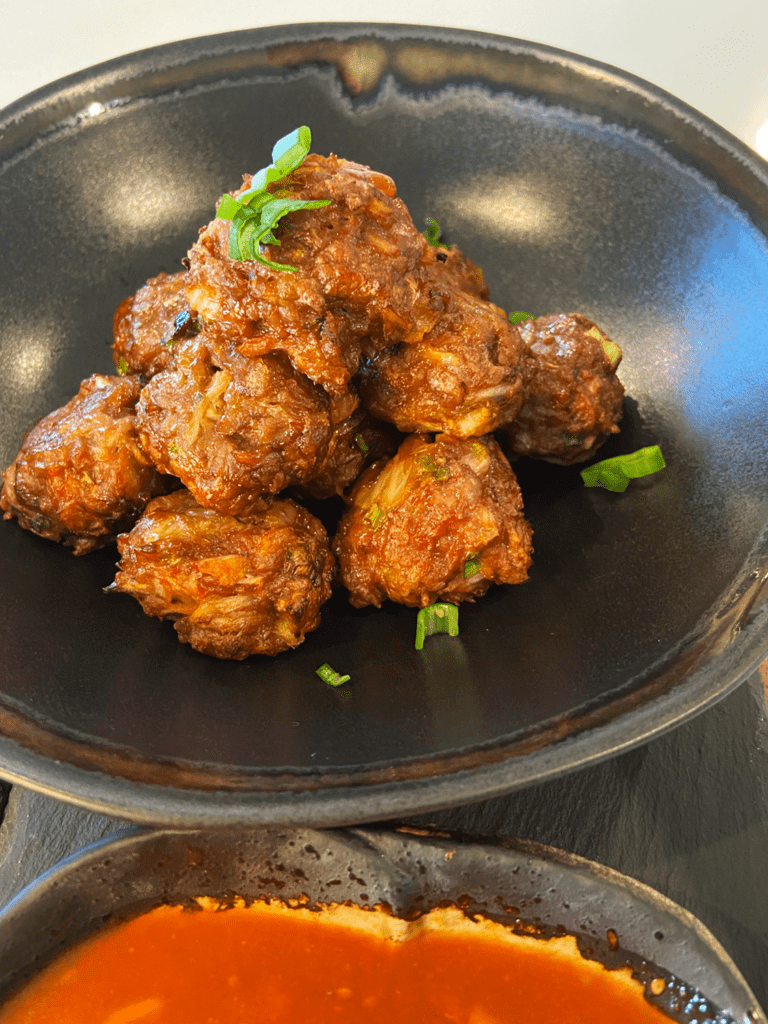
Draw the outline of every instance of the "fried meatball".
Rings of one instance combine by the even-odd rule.
[[[578,313],[544,316],[518,324],[525,346],[525,400],[515,419],[504,428],[504,436],[515,453],[544,459],[557,464],[568,465],[586,460],[614,433],[618,432],[624,389],[615,373],[622,357],[621,349],[592,321]]]
[[[320,608],[330,595],[334,561],[323,525],[293,500],[276,500],[268,509],[240,519],[201,507],[187,490],[181,490],[151,502],[131,532],[118,538],[120,557],[116,579],[108,590],[133,595],[149,615],[172,620],[180,639],[199,652],[221,658],[241,660],[253,654],[274,655],[299,645],[320,623]]]
[[[516,478],[495,440],[491,437],[463,440],[443,434],[433,440],[415,434],[404,441],[394,459],[365,471],[352,491],[350,505],[341,518],[333,547],[339,563],[340,579],[349,590],[351,604],[360,607],[371,604],[379,606],[384,598],[421,608],[440,600],[456,603],[482,595],[492,583],[519,583],[525,580],[531,562],[532,532],[522,513],[523,504]]]
[[[75,554],[83,554],[112,541],[120,532],[129,529],[151,498],[169,489],[139,444],[133,412],[142,387],[136,378],[95,374],[82,383],[77,395],[66,405],[43,418],[26,434],[19,453],[4,475],[0,504],[6,519],[17,518],[21,526],[51,540],[62,541],[73,546]]]
[[[301,270],[295,273],[274,270],[256,261],[235,261],[228,257],[230,223],[215,219],[202,231],[198,240],[188,253],[187,296],[190,304],[207,323],[218,323],[244,355],[261,356],[277,351],[285,352],[295,368],[333,395],[344,395],[359,362],[361,337],[365,328],[341,312],[330,310],[318,282]]]
[[[186,273],[180,272],[173,275],[163,273],[151,279],[133,295],[124,300],[115,312],[113,355],[115,365],[121,373],[136,373],[146,380],[171,365],[173,358],[173,346],[181,340],[194,335],[199,327],[194,313],[190,308],[186,293]]]
[[[393,423],[402,432],[444,432],[463,438],[491,433],[518,413],[523,400],[522,345],[519,334],[501,310],[467,293],[457,292],[437,326],[418,343],[390,347],[363,363],[360,373],[360,391],[364,404],[374,416]]]
[[[328,395],[292,367],[282,352],[252,359],[242,356],[215,328],[205,327],[197,337],[179,344],[173,367],[156,375],[144,389],[137,407],[137,426],[142,444],[160,471],[178,476],[202,505],[233,515],[242,515],[267,506],[277,492],[312,477],[324,462],[333,430]]]
[[[281,245],[265,247],[271,259],[291,263],[318,281],[331,308],[340,307],[356,319],[364,332],[363,349],[368,355],[397,343],[413,344],[435,329],[446,312],[451,312],[452,297],[458,291],[486,301],[488,293],[480,270],[463,254],[429,244],[414,223],[391,178],[362,165],[331,156],[312,154],[291,174],[284,185],[293,197],[308,200],[330,200],[330,205],[285,217],[274,231]]]

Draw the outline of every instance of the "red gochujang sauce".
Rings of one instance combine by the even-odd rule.
[[[669,1024],[669,1019],[645,1000],[642,987],[627,970],[609,971],[597,962],[582,959],[571,936],[546,940],[517,935],[495,922],[470,920],[455,908],[436,910],[415,922],[406,923],[385,913],[341,906],[313,912],[270,902],[219,909],[213,901],[203,900],[200,912],[164,906],[101,932],[54,961],[0,1010],[0,1024],[350,1024],[627,1024]]]

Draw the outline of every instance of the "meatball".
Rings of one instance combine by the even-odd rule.
[[[622,357],[621,349],[592,321],[579,313],[550,315],[529,320],[518,325],[525,347],[525,400],[515,419],[504,428],[504,436],[515,453],[544,459],[554,463],[566,465],[586,460],[614,433],[618,432],[624,389],[615,373]]]
[[[25,436],[18,456],[4,474],[0,503],[5,519],[17,518],[21,526],[46,538],[72,545],[78,556],[110,542],[133,524],[150,500],[169,488],[139,444],[133,412],[142,387],[135,378],[95,374],[82,383],[78,393],[68,404],[44,417]]]
[[[273,495],[287,487],[311,478],[324,463],[333,431],[328,395],[292,367],[283,352],[248,359],[228,344],[215,328],[206,327],[196,338],[179,343],[173,367],[154,376],[143,391],[137,409],[137,425],[142,444],[161,472],[177,475],[202,505],[233,515],[247,514],[268,505]]]
[[[163,273],[151,279],[134,295],[124,300],[115,312],[113,356],[118,371],[138,374],[146,380],[171,365],[173,358],[173,346],[184,338],[193,336],[198,328],[198,323],[187,299],[186,290],[186,273],[180,272],[173,275]]]
[[[519,333],[500,309],[467,293],[457,292],[435,328],[420,341],[407,345],[397,345],[380,352],[372,359],[364,362],[360,372],[360,392],[365,405],[374,416],[393,423],[403,432],[444,432],[463,438],[491,433],[518,413],[523,400],[523,348]]]
[[[200,652],[220,658],[241,660],[253,654],[274,655],[299,645],[320,623],[321,606],[330,596],[334,562],[323,525],[293,500],[277,500],[268,509],[240,519],[201,507],[187,490],[181,490],[151,502],[133,530],[117,539],[121,557],[115,581],[107,590],[133,595],[149,615],[172,620],[180,639]]]
[[[430,245],[415,225],[391,178],[364,166],[332,156],[310,155],[289,177],[286,186],[293,197],[308,200],[330,200],[330,205],[288,217],[280,222],[275,233],[281,245],[265,247],[271,259],[291,263],[317,280],[331,308],[341,307],[349,316],[355,317],[364,333],[363,351],[370,355],[393,344],[417,342],[436,327],[447,310],[450,314],[453,294],[466,292],[482,301],[489,295],[481,271],[461,253]]]
[[[350,505],[341,518],[333,547],[339,563],[340,579],[349,590],[351,604],[360,607],[371,604],[379,606],[384,598],[420,608],[441,600],[456,603],[482,595],[492,583],[519,583],[525,580],[531,562],[532,532],[522,513],[523,504],[516,477],[493,437],[464,440],[443,434],[433,440],[415,434],[404,441],[395,457],[364,472],[352,491]]]
[[[228,257],[229,223],[223,220],[214,220],[202,231],[198,240],[188,253],[187,297],[190,304],[207,323],[219,323],[243,355],[261,356],[277,351],[285,352],[295,368],[331,394],[344,396],[359,362],[360,342],[364,327],[340,311],[329,308],[318,282],[301,270],[294,273],[274,270],[256,261],[235,261]]]

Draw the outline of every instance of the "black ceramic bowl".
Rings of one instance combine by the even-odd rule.
[[[233,894],[248,900],[273,897],[286,900],[307,896],[310,904],[349,901],[365,907],[387,902],[396,915],[406,917],[448,901],[516,928],[534,928],[543,936],[565,932],[576,936],[581,951],[612,968],[629,965],[651,996],[650,981],[663,977],[666,990],[652,1001],[687,1024],[768,1024],[740,973],[714,938],[694,917],[648,887],[592,862],[537,844],[507,841],[491,844],[467,837],[369,829],[318,831],[269,828],[243,830],[130,832],[93,845],[58,865],[26,889],[0,913],[0,1003],[56,955],[110,921],[128,918],[163,903],[186,903],[203,894],[231,902]]]
[[[318,152],[332,151],[392,174],[418,225],[429,215],[485,270],[496,303],[536,314],[577,309],[595,319],[625,349],[622,377],[627,389],[622,431],[603,448],[605,457],[659,443],[668,469],[620,495],[583,487],[578,471],[520,460],[517,469],[534,535],[535,563],[526,585],[500,588],[461,610],[459,638],[436,637],[414,650],[415,612],[396,606],[356,611],[339,592],[327,606],[322,625],[296,652],[238,663],[216,662],[179,644],[170,625],[145,617],[131,598],[101,593],[114,576],[115,551],[104,550],[79,558],[8,523],[0,524],[0,571],[5,587],[0,629],[0,775],[93,808],[142,822],[193,825],[234,823],[345,824],[406,814],[491,796],[597,760],[651,737],[701,710],[746,677],[767,653],[768,393],[768,175],[765,163],[717,126],[656,88],[610,67],[528,42],[458,31],[398,26],[294,25],[189,41],[125,57],[64,80],[21,100],[0,116],[0,380],[0,459],[7,466],[31,422],[71,398],[84,376],[110,370],[111,321],[117,304],[160,270],[174,271],[222,192],[268,161],[273,141],[300,124],[310,124]],[[335,691],[314,675],[324,661],[353,680]]]

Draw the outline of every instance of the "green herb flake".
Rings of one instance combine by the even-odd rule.
[[[427,227],[423,234],[429,244],[434,247],[443,247],[442,236],[442,229],[437,221],[430,217],[425,217]]]
[[[575,446],[581,444],[581,439],[575,436],[566,434],[564,433],[562,436],[563,443],[569,446]]]
[[[354,439],[356,444],[364,455],[367,455],[369,451],[369,446],[365,438],[362,434],[357,434]]]
[[[513,311],[508,314],[509,321],[513,326],[523,322],[536,319],[533,315],[523,311]]]
[[[127,374],[129,369],[128,363],[124,356],[120,355],[117,361],[116,367],[118,375],[123,376]]]
[[[364,514],[363,518],[368,524],[374,532],[380,527],[384,514],[378,503],[373,503]]]
[[[457,606],[446,603],[436,603],[419,610],[417,617],[415,648],[420,651],[423,647],[425,638],[436,633],[446,633],[451,637],[459,636],[458,610]]]
[[[665,469],[665,460],[658,445],[642,448],[634,452],[604,460],[582,470],[580,474],[586,487],[598,486],[614,492],[622,492],[626,490],[630,479],[640,478]]]
[[[180,453],[180,449],[178,443],[174,440],[168,444],[168,454],[174,459],[179,457]]]
[[[480,567],[481,565],[479,556],[477,552],[472,552],[467,557],[464,567],[464,575],[465,579],[469,579],[476,575],[480,572]]]
[[[255,260],[270,268],[282,271],[297,271],[296,267],[271,261],[261,255],[260,246],[264,244],[280,245],[280,241],[274,236],[274,230],[282,217],[298,211],[324,207],[330,204],[330,200],[304,200],[292,198],[286,191],[267,191],[268,186],[280,182],[301,165],[309,152],[311,144],[311,132],[307,126],[302,126],[278,141],[272,151],[273,163],[260,171],[253,177],[250,188],[237,198],[229,195],[223,196],[217,209],[217,217],[232,221],[229,242],[229,257],[235,260]]]
[[[342,675],[335,671],[328,663],[325,663],[316,669],[316,673],[324,682],[333,687],[339,687],[351,679],[350,675]]]
[[[426,473],[438,480],[442,480],[447,479],[450,475],[450,470],[446,465],[438,464],[434,458],[429,454],[421,454],[416,457],[416,464]]]
[[[615,369],[619,364],[622,358],[623,353],[619,345],[604,336],[601,342],[603,350],[610,363],[612,369]]]

